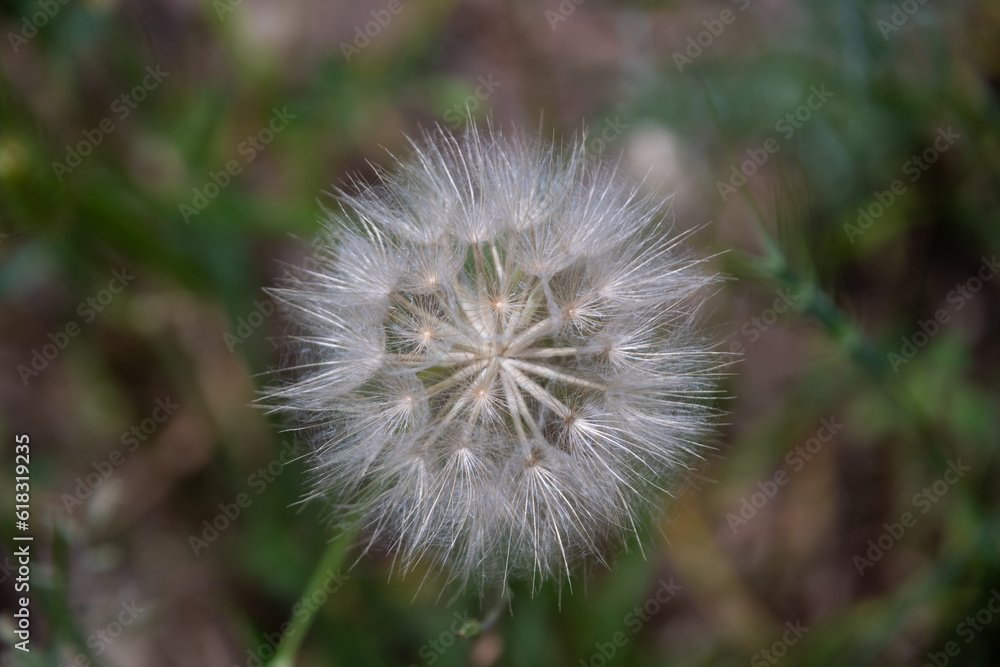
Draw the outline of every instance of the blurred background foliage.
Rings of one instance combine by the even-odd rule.
[[[303,258],[327,192],[353,175],[364,184],[424,126],[459,127],[466,110],[501,127],[567,137],[586,128],[594,157],[616,159],[664,196],[679,230],[704,226],[694,242],[730,279],[707,307],[707,323],[740,360],[727,384],[729,417],[714,450],[676,493],[651,540],[561,590],[516,588],[509,610],[477,637],[454,637],[459,621],[488,613],[472,593],[454,599],[418,576],[392,577],[387,556],[352,552],[298,654],[297,665],[847,665],[1000,664],[1000,616],[987,607],[1000,588],[999,281],[985,278],[1000,246],[1000,4],[984,1],[735,0],[731,2],[414,0],[350,2],[225,0],[32,0],[0,3],[0,367],[0,496],[3,500],[0,637],[5,665],[259,665],[316,569],[332,534],[320,506],[297,504],[307,486],[301,460],[281,467],[279,453],[294,441],[249,402],[279,357],[271,340],[285,330],[262,289]],[[35,547],[33,652],[14,655],[11,642],[14,434],[31,434]],[[840,425],[832,439],[799,458],[825,420]],[[125,628],[114,628],[125,603],[141,609]],[[230,521],[218,519],[241,495],[249,503]],[[906,511],[916,519],[897,537],[890,534]],[[969,469],[953,485],[946,473],[957,461]],[[262,145],[276,112],[288,121]],[[204,521],[229,525],[210,541]]]

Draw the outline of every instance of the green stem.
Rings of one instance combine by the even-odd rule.
[[[316,592],[330,590],[327,588],[332,578],[338,577],[341,564],[356,534],[356,529],[345,529],[343,533],[329,542],[321,559],[311,575],[306,588],[299,601],[299,610],[290,624],[268,667],[293,667],[298,649],[307,635],[315,617],[322,607],[311,600]]]

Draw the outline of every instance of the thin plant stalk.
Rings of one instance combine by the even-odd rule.
[[[299,647],[307,635],[316,616],[322,607],[308,602],[314,593],[323,587],[330,571],[336,572],[340,567],[349,548],[353,542],[356,534],[356,528],[346,529],[339,535],[328,543],[322,557],[318,562],[299,601],[301,610],[291,622],[268,667],[293,667]]]

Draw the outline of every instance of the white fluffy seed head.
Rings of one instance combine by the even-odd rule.
[[[640,524],[701,448],[716,414],[711,402],[719,366],[711,345],[695,331],[696,312],[715,281],[662,222],[659,205],[644,198],[614,168],[585,159],[582,140],[573,150],[473,129],[460,137],[437,130],[391,173],[380,173],[381,183],[355,194],[339,193],[343,212],[331,215],[313,267],[274,291],[296,324],[294,379],[269,391],[270,405],[297,416],[315,435],[315,495],[335,498],[338,516],[360,522],[371,544],[382,544],[395,554],[404,572],[426,561],[460,584],[504,584],[512,574],[530,577],[534,586],[550,576],[562,580],[582,561],[601,561]]]

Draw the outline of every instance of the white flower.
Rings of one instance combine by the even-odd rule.
[[[270,404],[293,413],[316,435],[315,494],[334,497],[339,516],[360,521],[370,542],[393,550],[404,572],[426,560],[461,585],[503,582],[518,573],[538,581],[570,574],[581,560],[604,560],[647,516],[701,448],[716,413],[711,404],[718,367],[713,346],[694,330],[697,311],[715,282],[661,221],[662,213],[614,168],[587,160],[582,140],[569,150],[474,129],[458,138],[440,129],[379,184],[354,194],[339,193],[344,213],[332,214],[326,237],[318,244],[315,266],[275,292],[300,330],[293,340],[296,379],[269,392]]]

